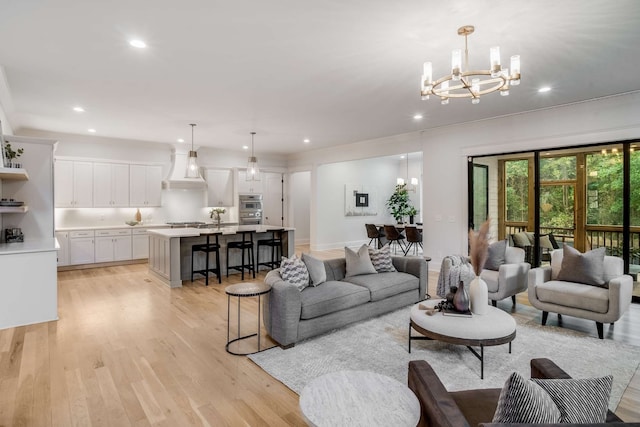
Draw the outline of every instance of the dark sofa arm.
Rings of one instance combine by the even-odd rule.
[[[408,384],[409,388],[416,394],[421,406],[421,416],[420,425],[439,427],[465,427],[469,426],[464,416],[430,365],[425,360],[409,361]]]

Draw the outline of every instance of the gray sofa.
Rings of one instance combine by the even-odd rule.
[[[387,272],[354,276],[345,278],[346,266],[344,257],[324,261],[327,277],[327,281],[315,287],[310,286],[300,291],[293,285],[283,280],[278,269],[270,271],[265,278],[265,283],[271,286],[272,290],[263,301],[263,319],[267,332],[280,346],[287,348],[304,339],[324,333],[351,323],[379,315],[423,300],[426,292],[427,278],[427,265],[425,259],[417,257],[393,257],[392,260],[397,272]]]

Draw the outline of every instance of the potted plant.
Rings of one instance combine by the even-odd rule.
[[[6,167],[12,167],[19,168],[21,165],[13,160],[19,158],[23,154],[24,150],[23,148],[19,148],[14,151],[9,142],[5,142],[4,147],[4,156],[6,164]]]
[[[210,218],[214,219],[214,215],[217,223],[217,227],[220,227],[221,223],[221,217],[220,215],[225,213],[227,211],[223,208],[221,208],[217,207],[210,210],[209,215],[210,213]]]
[[[389,209],[391,214],[396,220],[398,223],[402,223],[403,217],[409,215],[409,209],[412,207],[409,203],[409,196],[408,191],[405,184],[397,184],[394,192],[387,201],[386,205]]]
[[[414,223],[414,218],[416,214],[417,216],[417,210],[414,206],[410,206],[408,209],[407,214],[409,217],[409,223],[412,224]]]

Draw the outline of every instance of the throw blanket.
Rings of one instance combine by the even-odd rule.
[[[457,286],[461,280],[466,283],[475,277],[472,266],[467,256],[450,255],[452,256],[447,256],[443,259],[439,275],[437,289],[437,295],[443,298],[449,291],[451,285]]]

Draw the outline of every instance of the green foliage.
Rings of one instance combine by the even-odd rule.
[[[506,174],[506,221],[524,222],[528,221],[528,160],[515,160],[505,162]]]
[[[386,205],[392,215],[398,222],[402,222],[403,216],[410,216],[413,208],[413,216],[417,212],[414,207],[410,205],[408,191],[405,183],[398,186],[397,184],[394,192],[387,201]]]
[[[4,147],[5,158],[8,160],[11,160],[19,157],[23,154],[24,150],[23,148],[20,148],[14,151],[9,142],[5,142]]]

